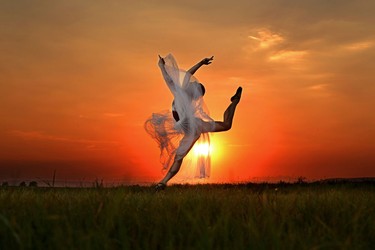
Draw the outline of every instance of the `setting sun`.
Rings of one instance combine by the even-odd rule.
[[[203,156],[207,156],[211,154],[212,150],[212,145],[211,145],[208,143],[201,143],[194,145],[193,150],[193,151],[195,155]]]

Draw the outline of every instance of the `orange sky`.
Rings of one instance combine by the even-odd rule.
[[[352,177],[375,176],[375,116],[372,110],[375,106],[375,18],[373,14],[375,2],[362,0],[356,1],[343,0],[339,1],[314,0],[308,1],[246,0],[221,3],[217,1],[79,1],[1,1],[0,6],[0,179],[29,178],[50,178],[55,168],[58,179],[91,179],[96,177],[108,180],[158,181],[161,176],[157,145],[143,129],[143,122],[154,112],[170,109],[172,97],[163,81],[157,65],[157,54],[173,53],[181,68],[188,68],[203,58],[214,54],[214,63],[199,70],[195,75],[205,84],[207,92],[205,98],[212,118],[219,119],[239,84],[244,88],[243,97],[237,111],[232,131],[213,135],[214,148],[211,181],[239,181],[304,177],[311,179],[335,177]]]

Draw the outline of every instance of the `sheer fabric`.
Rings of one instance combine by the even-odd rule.
[[[173,84],[167,84],[174,98],[173,108],[178,114],[179,120],[177,121],[173,118],[171,110],[154,113],[145,123],[145,129],[158,144],[161,152],[160,159],[164,170],[168,170],[175,158],[178,160],[184,158],[191,149],[194,143],[203,144],[209,147],[210,141],[207,126],[214,127],[214,121],[209,115],[202,97],[202,90],[197,79],[189,73],[178,68],[177,62],[170,53],[164,59],[166,72],[172,80]],[[183,178],[189,179],[192,178],[202,178],[209,177],[210,173],[210,155],[209,152],[205,155],[189,155],[189,160],[185,158],[182,168]]]

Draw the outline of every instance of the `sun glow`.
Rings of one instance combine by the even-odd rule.
[[[199,143],[194,145],[193,151],[195,155],[203,156],[207,156],[211,154],[212,152],[212,145],[211,145],[208,143]]]

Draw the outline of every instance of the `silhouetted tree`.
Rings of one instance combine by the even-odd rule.
[[[104,187],[103,180],[102,178],[99,182],[99,180],[100,179],[96,178],[94,183],[94,187],[97,188],[103,188]]]
[[[306,181],[306,177],[301,176],[299,177],[298,178],[296,183],[301,184],[305,184],[306,183],[305,179]]]
[[[31,181],[29,184],[29,187],[37,187],[38,185],[39,184],[35,181]]]

